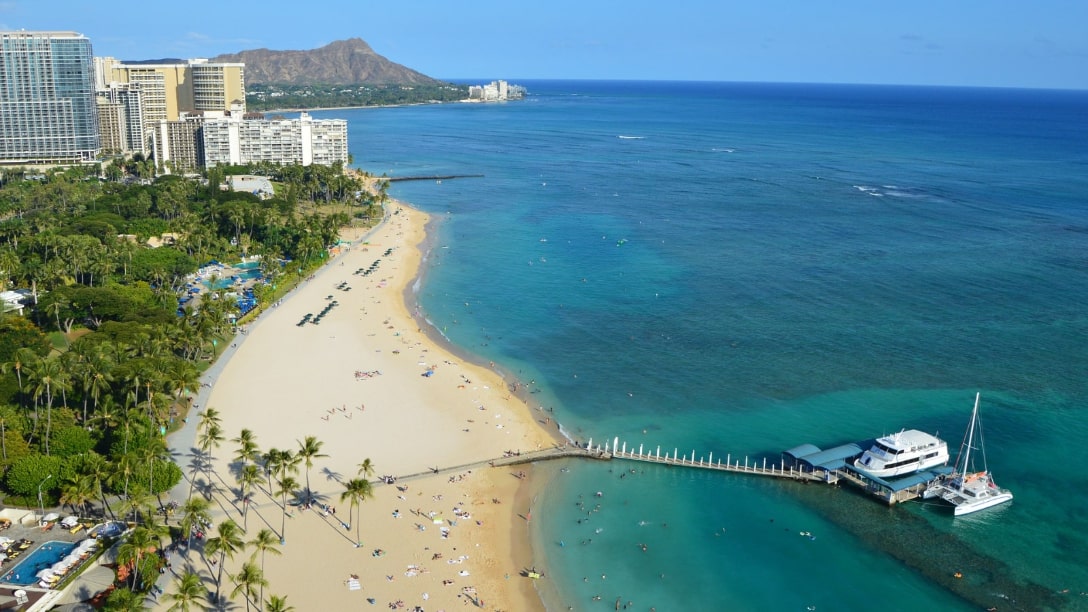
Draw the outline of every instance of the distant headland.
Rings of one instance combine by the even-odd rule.
[[[254,112],[278,109],[309,109],[401,105],[467,101],[498,101],[519,99],[525,95],[525,88],[499,81],[479,86],[469,86],[442,81],[392,61],[377,53],[361,37],[333,42],[320,48],[309,50],[283,50],[255,49],[217,56],[212,62],[245,63],[246,107]]]

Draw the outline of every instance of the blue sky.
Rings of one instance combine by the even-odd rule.
[[[1088,0],[917,0],[899,3],[864,0],[552,0],[533,2],[514,0],[320,0],[308,3],[268,0],[251,9],[244,2],[197,0],[178,2],[155,0],[0,0],[0,29],[75,30],[91,38],[96,54],[131,59],[206,57],[253,48],[312,49],[340,39],[360,37],[386,58],[437,78],[524,79],[543,78],[696,80],[919,84],[1088,89]]]

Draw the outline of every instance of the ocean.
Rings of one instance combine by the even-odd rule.
[[[417,298],[429,321],[462,350],[498,364],[529,386],[533,406],[547,411],[577,441],[623,439],[629,446],[776,463],[783,451],[808,442],[824,449],[910,428],[936,433],[957,449],[978,391],[990,469],[1016,495],[1013,503],[958,519],[938,503],[915,501],[891,508],[846,488],[630,463],[569,461],[537,467],[547,485],[532,503],[534,561],[548,576],[539,582],[549,610],[759,610],[1088,609],[1087,465],[1088,385],[1088,92],[833,85],[652,82],[527,81],[530,96],[519,102],[322,111],[314,116],[347,118],[354,165],[380,176],[484,175],[476,178],[395,182],[389,193],[435,215],[434,237]]]

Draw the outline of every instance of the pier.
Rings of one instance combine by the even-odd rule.
[[[681,454],[679,448],[665,449],[658,445],[651,448],[644,444],[629,447],[617,438],[595,446],[592,438],[585,443],[571,443],[528,452],[509,451],[501,457],[456,466],[436,467],[424,472],[398,476],[395,480],[406,480],[438,474],[453,473],[484,467],[505,467],[558,459],[575,458],[605,461],[619,460],[663,465],[688,469],[696,469],[792,480],[805,483],[848,484],[891,505],[920,497],[930,482],[950,472],[952,468],[944,467],[932,468],[889,481],[868,476],[852,468],[851,460],[863,453],[859,444],[846,444],[826,450],[807,444],[783,452],[780,462],[768,462],[767,457],[756,459],[728,454],[715,458],[714,452],[699,456],[695,450]]]
[[[871,447],[872,440],[857,444],[846,444],[823,450],[810,444],[805,444],[783,452],[781,462],[768,464],[767,457],[753,461],[746,455],[742,460],[728,453],[723,463],[720,454],[716,462],[712,452],[705,456],[697,455],[695,450],[680,456],[678,447],[662,455],[660,445],[650,450],[643,444],[630,448],[617,437],[608,443],[594,447],[592,438],[585,447],[590,454],[607,455],[615,459],[668,465],[687,468],[704,469],[767,477],[786,478],[803,482],[819,482],[834,485],[845,482],[891,505],[920,497],[931,482],[952,470],[946,467],[931,468],[891,480],[878,479],[854,469],[851,462],[863,453],[863,447]]]
[[[429,180],[437,181],[464,178],[483,178],[484,174],[463,174],[459,175],[438,175],[416,176],[394,177],[381,177],[377,180],[388,182],[416,181]]]

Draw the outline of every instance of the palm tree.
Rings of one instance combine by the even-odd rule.
[[[133,563],[132,589],[138,588],[138,577],[141,563],[145,555],[154,551],[161,545],[160,535],[145,527],[135,527],[118,550],[118,561],[123,564]]]
[[[78,472],[82,478],[87,479],[96,492],[103,505],[103,516],[108,511],[112,516],[112,510],[108,505],[104,491],[103,484],[110,476],[112,469],[108,460],[94,451],[90,451],[82,455],[78,465]]]
[[[248,546],[252,548],[253,552],[250,558],[251,562],[258,552],[261,554],[261,560],[260,569],[263,574],[265,568],[264,563],[266,553],[271,553],[278,556],[283,552],[274,546],[278,543],[278,540],[273,532],[269,529],[265,528],[260,530],[254,539],[248,541]],[[263,590],[265,585],[262,584],[258,601],[264,601]]]
[[[328,456],[319,452],[324,443],[320,441],[314,436],[306,436],[304,440],[298,442],[300,449],[297,454],[304,460],[306,468],[306,495],[308,501],[312,501],[312,490],[310,486],[310,470],[313,464],[313,459],[326,457]]]
[[[269,599],[266,601],[265,612],[294,612],[295,608],[286,603],[286,596],[281,597],[276,595],[270,595]]]
[[[92,400],[92,411],[97,411],[100,399],[103,393],[110,391],[110,383],[113,379],[109,369],[111,365],[108,359],[97,353],[91,355],[86,364],[86,374],[88,378],[85,384],[85,395],[89,395]],[[84,420],[87,420],[86,401],[85,397],[84,406]]]
[[[206,454],[209,464],[214,457],[209,453],[212,448],[218,448],[225,439],[221,427],[218,423],[213,422],[201,431],[198,441],[201,451]]]
[[[139,450],[140,458],[148,463],[149,479],[148,492],[154,495],[159,500],[159,493],[154,491],[154,467],[157,462],[164,462],[170,460],[169,450],[166,446],[163,438],[156,436],[148,440],[144,447]]]
[[[127,501],[129,498],[128,483],[131,476],[135,471],[134,464],[135,458],[130,454],[126,453],[117,458],[113,463],[113,469],[110,473],[107,482],[114,491],[121,490],[123,498]]]
[[[60,360],[56,358],[46,358],[35,363],[31,373],[36,382],[33,391],[36,404],[44,393],[47,410],[47,422],[45,434],[43,435],[45,454],[50,456],[51,412],[54,399],[54,391],[59,390],[65,384],[64,380],[66,375],[61,366]],[[35,412],[35,428],[37,425],[37,412]]]
[[[144,608],[144,595],[124,587],[114,589],[107,598],[103,608],[104,612],[143,612]]]
[[[205,432],[211,425],[221,425],[221,416],[218,410],[213,407],[208,407],[202,413],[198,424],[198,428]]]
[[[216,580],[216,587],[215,600],[219,602],[223,567],[227,559],[233,559],[235,554],[245,549],[245,543],[240,536],[240,528],[233,520],[227,519],[217,525],[217,536],[208,539],[204,551],[206,555],[220,554],[218,573]]]
[[[375,469],[373,464],[370,458],[366,458],[363,462],[359,464],[358,469],[357,475],[361,476],[365,478],[369,478],[375,474]]]
[[[242,501],[243,530],[248,529],[247,520],[248,508],[251,502],[250,497],[250,491],[258,485],[261,479],[260,468],[253,464],[247,464],[241,468],[238,479]]]
[[[76,475],[66,477],[62,482],[60,498],[59,499],[60,503],[69,505],[75,510],[85,516],[88,514],[86,508],[87,502],[93,499],[95,491],[93,485],[89,479]]]
[[[281,530],[280,534],[281,538],[280,544],[285,544],[285,529],[286,507],[287,506],[286,499],[287,494],[297,491],[299,482],[294,478],[285,474],[278,482],[279,488],[277,492],[281,495],[282,502],[281,507],[282,511],[281,522]]]
[[[209,509],[210,505],[209,501],[203,497],[191,497],[182,504],[181,509],[182,517],[179,522],[182,533],[186,534],[187,540],[186,555],[191,547],[192,535],[195,530],[199,530],[206,523],[210,521]]]
[[[348,481],[344,484],[345,489],[340,496],[341,501],[350,500],[352,508],[356,508],[356,517],[355,522],[357,534],[357,547],[361,547],[360,524],[361,522],[359,506],[363,501],[373,497],[373,491],[370,482],[365,479],[356,478]],[[349,521],[350,519],[350,510],[349,512]]]
[[[169,362],[165,376],[165,381],[171,390],[174,396],[173,403],[179,404],[183,395],[186,391],[191,392],[196,389],[199,383],[199,373],[195,366],[186,361],[180,359],[176,359]]]
[[[272,491],[272,475],[278,472],[279,466],[281,459],[281,451],[275,448],[271,448],[261,455],[261,460],[265,470],[265,474],[267,481],[268,490]]]
[[[255,433],[248,429],[242,429],[239,436],[231,441],[239,445],[235,455],[235,460],[244,465],[251,461],[255,461],[259,454]]]
[[[247,611],[250,607],[250,601],[256,597],[256,587],[260,586],[263,593],[263,587],[267,586],[268,582],[264,577],[262,570],[250,562],[244,562],[238,573],[232,577],[236,584],[231,594],[232,598],[241,592],[246,597]]]
[[[283,491],[283,481],[288,478],[288,474],[297,474],[299,470],[299,465],[303,458],[289,450],[281,450],[275,455],[274,464],[279,473],[280,490]],[[285,492],[289,493],[297,488],[297,483],[294,483],[292,489]],[[281,505],[285,507],[286,503],[285,496]]]
[[[56,293],[50,296],[49,303],[46,307],[46,310],[52,313],[55,317],[58,331],[65,337],[66,346],[68,342],[67,336],[60,320],[59,314],[62,310],[66,310],[70,305],[70,301],[60,293]]]
[[[12,354],[11,361],[3,363],[3,372],[13,371],[16,373],[19,387],[20,395],[23,391],[23,382],[22,375],[24,367],[28,366],[39,359],[38,355],[34,353],[30,348],[22,347],[15,350]]]
[[[207,599],[208,592],[200,576],[192,570],[188,570],[175,579],[175,590],[165,596],[165,600],[174,603],[168,610],[172,611],[187,612],[193,609],[204,610],[208,608],[203,602]]]
[[[90,420],[96,422],[101,422],[103,431],[107,433],[117,426],[121,423],[122,415],[117,403],[112,395],[106,395],[102,400],[101,404],[96,406],[95,410],[95,414]]]

